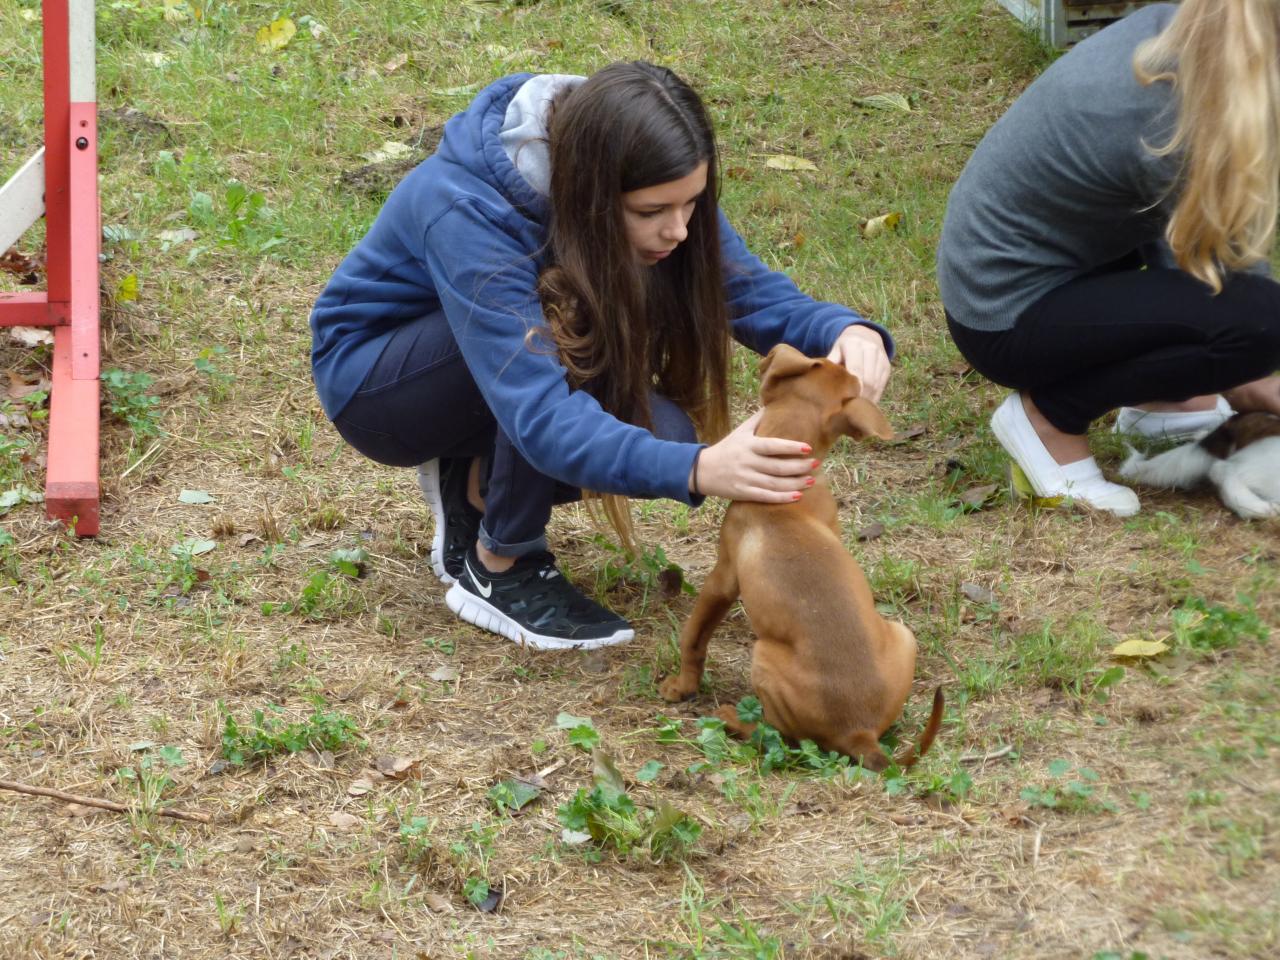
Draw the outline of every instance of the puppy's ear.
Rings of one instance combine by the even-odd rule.
[[[761,381],[761,398],[763,403],[767,404],[779,384],[785,380],[806,373],[822,362],[817,359],[808,357],[796,349],[786,344],[778,344],[770,350],[760,365]]]
[[[864,439],[871,436],[886,440],[894,438],[894,430],[878,407],[873,403],[861,397],[857,397],[846,402],[842,408],[842,415],[847,424],[848,429],[842,432],[857,439]]]

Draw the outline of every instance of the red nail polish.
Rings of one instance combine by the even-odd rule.
[[[802,449],[802,453],[807,454],[812,452],[811,446],[804,444]]]
[[[802,492],[795,492],[792,496],[793,502],[802,499]]]
[[[806,482],[805,484],[807,488],[814,485],[816,481],[814,477],[811,476],[806,478]]]
[[[821,464],[821,460],[814,459],[812,462],[812,469],[818,469]]]

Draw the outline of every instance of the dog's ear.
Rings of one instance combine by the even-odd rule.
[[[759,368],[761,376],[761,398],[763,403],[767,404],[776,388],[781,381],[806,373],[821,363],[818,359],[808,357],[789,345],[780,343],[771,349],[762,361]]]
[[[849,429],[841,431],[857,439],[864,439],[870,435],[886,440],[894,438],[894,430],[878,407],[870,401],[860,397],[855,397],[844,404],[841,411]]]

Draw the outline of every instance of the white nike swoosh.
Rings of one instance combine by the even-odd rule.
[[[464,562],[471,579],[475,585],[478,593],[484,598],[488,599],[492,592],[492,584],[482,581],[476,574],[474,570],[470,565],[468,557]]]

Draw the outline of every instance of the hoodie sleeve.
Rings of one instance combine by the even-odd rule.
[[[691,503],[687,480],[699,445],[660,440],[648,430],[622,422],[604,410],[585,390],[571,390],[553,347],[541,334],[544,321],[536,291],[538,271],[532,251],[501,218],[490,214],[478,200],[461,199],[428,227],[424,238],[425,262],[434,280],[445,313],[465,361],[500,428],[535,469],[561,481],[595,491],[645,497],[665,497]]]
[[[809,356],[826,356],[840,332],[850,325],[864,325],[876,331],[882,338],[889,358],[894,358],[895,342],[885,328],[864,318],[846,306],[815,300],[800,291],[794,282],[783,273],[771,270],[749,250],[721,212],[719,223],[729,313],[735,339],[763,355],[779,342],[785,342]]]

